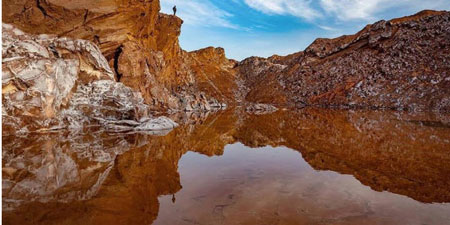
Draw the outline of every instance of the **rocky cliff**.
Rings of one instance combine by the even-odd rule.
[[[177,17],[159,13],[160,7],[158,0],[147,0],[143,1],[131,0],[74,1],[64,0],[29,0],[19,1],[7,0],[3,3],[3,22],[13,24],[27,33],[36,34],[54,34],[60,37],[67,37],[88,40],[98,45],[101,51],[107,60],[115,75],[115,80],[121,82],[135,90],[141,92],[145,102],[154,110],[208,110],[212,108],[221,108],[226,103],[232,103],[234,99],[230,89],[234,82],[234,62],[225,58],[223,49],[209,48],[190,53],[181,49],[178,42],[178,38],[183,21]]]

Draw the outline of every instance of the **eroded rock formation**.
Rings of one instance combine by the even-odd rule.
[[[3,71],[2,78],[3,107],[2,112],[3,121],[2,126],[4,135],[10,135],[35,131],[52,130],[66,128],[82,129],[86,126],[102,125],[106,128],[114,130],[135,129],[142,130],[171,129],[177,125],[167,118],[151,119],[151,114],[140,93],[133,90],[122,83],[114,81],[113,73],[97,46],[89,41],[43,35],[36,36],[28,35],[8,24],[4,24],[2,36],[3,40],[2,53],[3,58],[2,67]]]

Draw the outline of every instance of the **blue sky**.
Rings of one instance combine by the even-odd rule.
[[[352,34],[363,28],[366,24],[375,22],[381,19],[389,19],[413,14],[423,9],[450,10],[450,0],[161,0],[161,12],[172,14],[172,5],[177,5],[178,10],[177,15],[184,20],[180,40],[181,48],[190,51],[210,46],[221,47],[225,49],[227,57],[240,60],[250,56],[258,56],[267,57],[274,54],[285,55],[303,50],[318,37],[332,38],[345,34]]]

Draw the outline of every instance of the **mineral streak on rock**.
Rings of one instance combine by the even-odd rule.
[[[28,35],[8,24],[3,24],[3,36],[2,54],[3,58],[2,67],[3,71],[2,79],[3,106],[2,110],[3,124],[3,134],[11,135],[17,133],[68,128],[82,129],[86,126],[101,125],[108,129],[115,130],[120,129],[112,124],[122,121],[134,121],[133,127],[128,123],[128,129],[145,130],[171,129],[177,125],[169,119],[163,118],[158,120],[152,119],[148,108],[139,92],[135,92],[130,88],[121,83],[114,81],[114,76],[107,62],[96,45],[86,40],[76,40],[68,38],[58,38],[53,36],[43,35],[36,36]]]

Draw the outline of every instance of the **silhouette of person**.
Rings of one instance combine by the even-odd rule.
[[[177,10],[176,5],[173,7],[173,15],[176,15]]]
[[[172,198],[172,202],[175,203],[176,201],[175,195],[173,194]]]

